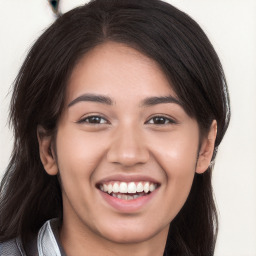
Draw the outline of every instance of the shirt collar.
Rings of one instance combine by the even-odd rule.
[[[52,219],[45,222],[45,223],[40,229],[38,233],[37,243],[38,253],[39,256],[65,256],[64,250],[63,249],[59,241],[59,231],[60,223],[59,219]]]

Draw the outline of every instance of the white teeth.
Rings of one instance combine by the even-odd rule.
[[[144,187],[143,186],[142,182],[139,182],[136,189],[138,193],[139,192],[143,192]]]
[[[128,188],[127,192],[130,193],[136,193],[136,184],[134,182],[130,182],[129,184],[128,182]]]
[[[144,195],[142,194],[130,195],[122,194],[118,194],[112,193],[111,195],[116,198],[124,200],[133,200],[138,198]]]
[[[113,188],[112,188],[114,193],[118,193],[119,191],[119,186],[117,182],[115,182],[113,186]]]
[[[123,182],[120,183],[120,189],[119,187],[120,193],[127,193],[127,183]]]
[[[108,186],[108,191],[107,191],[109,194],[112,193],[112,185],[110,183]]]
[[[149,187],[150,192],[154,191],[156,189],[156,185],[151,183]]]
[[[142,195],[134,195],[133,198],[135,199],[141,196]]]
[[[126,183],[128,182],[120,182],[116,181],[116,182],[107,183],[103,184],[100,184],[99,187],[100,190],[110,194],[113,193],[126,193],[133,194],[137,193],[146,192],[144,193],[152,192],[157,188],[157,184],[150,182],[132,182]]]
[[[103,184],[103,186],[104,192],[108,192],[108,185],[107,184]]]
[[[121,199],[126,200],[128,200],[128,196],[126,195],[121,195]]]
[[[144,185],[144,192],[147,193],[149,192],[149,182],[146,182]]]

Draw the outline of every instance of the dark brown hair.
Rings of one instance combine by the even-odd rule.
[[[218,147],[227,129],[230,117],[228,89],[222,67],[218,57],[207,37],[197,23],[186,14],[166,3],[158,0],[96,0],[75,9],[58,18],[40,37],[31,49],[16,79],[11,102],[10,117],[15,137],[12,157],[1,184],[0,197],[0,241],[5,241],[20,235],[25,242],[30,234],[36,233],[43,223],[50,218],[62,217],[62,206],[61,191],[57,177],[47,175],[40,160],[36,131],[39,124],[43,126],[49,133],[54,133],[58,119],[62,110],[67,81],[75,65],[81,57],[97,45],[109,41],[121,42],[135,48],[156,61],[173,85],[174,90],[182,102],[186,112],[197,120],[202,133],[207,132],[213,120],[217,120],[218,130],[214,154],[212,160],[214,160]],[[166,246],[165,255],[213,255],[216,240],[218,224],[211,183],[212,166],[202,175],[195,174],[194,180],[190,194],[185,204],[179,213],[171,223]]]

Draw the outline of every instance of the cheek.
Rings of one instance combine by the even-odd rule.
[[[103,155],[104,155],[102,145],[96,138],[93,134],[86,135],[83,131],[71,129],[70,128],[70,132],[68,128],[67,129],[59,131],[57,138],[57,148],[59,169],[62,171],[67,170],[72,170],[73,174],[81,172],[85,174],[90,174]]]
[[[65,127],[58,130],[56,141],[58,164],[61,179],[61,183],[63,195],[64,212],[73,212],[69,209],[77,209],[74,211],[81,212],[85,211],[88,213],[91,206],[91,201],[94,201],[95,194],[91,193],[94,189],[94,183],[92,182],[96,168],[104,155],[104,150],[98,141],[96,136],[92,134],[87,134],[82,131],[77,129],[73,129],[73,127]],[[92,219],[92,215],[87,217]]]
[[[194,135],[183,133],[181,137],[178,133],[169,136],[164,139],[159,141],[159,136],[158,139],[158,143],[155,143],[153,154],[158,164],[161,168],[166,177],[166,186],[163,187],[165,196],[166,204],[165,206],[166,208],[165,212],[168,214],[171,213],[170,220],[172,220],[180,210],[184,204],[190,192],[195,172],[196,163],[197,159],[198,145],[198,138],[197,133],[193,134]]]
[[[153,146],[150,147],[152,151],[155,156],[158,163],[170,178],[181,177],[185,176],[191,172],[195,171],[199,141],[197,133],[185,133],[175,132],[177,133],[164,134],[161,136],[156,136],[158,137],[151,136],[151,142]]]
[[[81,201],[82,202],[88,198],[93,197],[91,193],[93,189],[94,183],[92,182],[94,175],[96,169],[101,160],[104,155],[104,150],[101,145],[93,134],[86,135],[83,131],[65,127],[65,129],[59,129],[57,136],[56,144],[57,148],[58,164],[61,180],[62,187],[64,198],[67,197],[70,204],[72,204],[77,201]],[[88,197],[84,197],[85,194],[90,196]],[[77,205],[76,207],[82,207],[78,205]]]

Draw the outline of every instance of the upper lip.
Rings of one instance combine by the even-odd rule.
[[[97,185],[107,183],[113,181],[133,182],[146,181],[154,183],[160,184],[160,182],[153,178],[149,176],[143,175],[131,175],[115,174],[117,175],[112,175],[102,179],[97,182]]]

